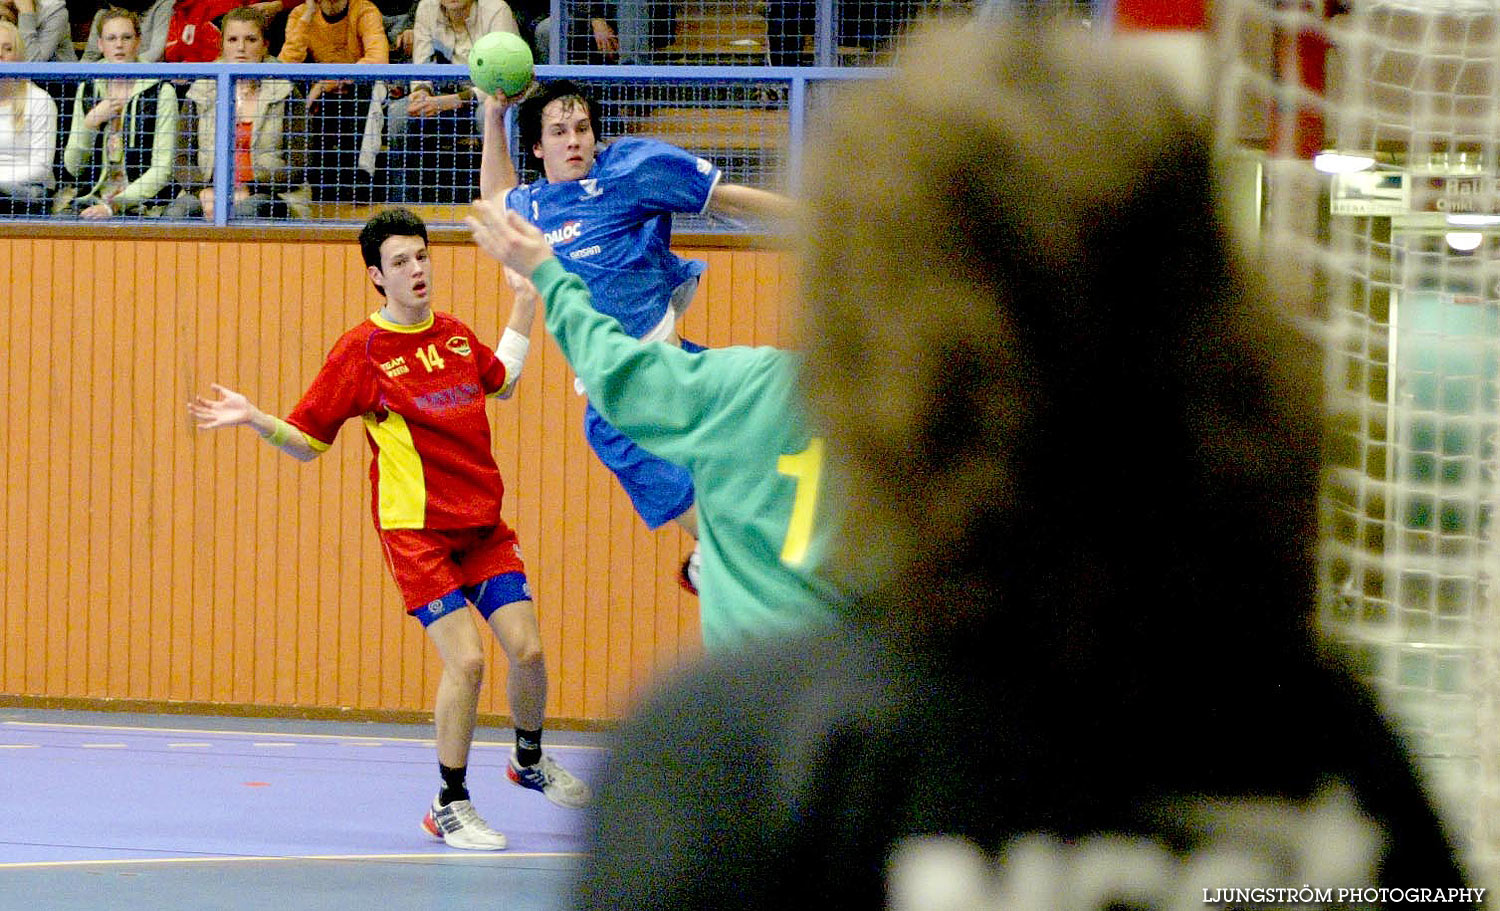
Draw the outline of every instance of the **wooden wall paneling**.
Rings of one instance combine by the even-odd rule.
[[[556,682],[549,689],[548,715],[566,716],[570,709],[577,713],[572,717],[584,717],[585,667],[584,625],[578,612],[565,613],[565,605],[579,603],[569,597],[565,559],[547,559],[548,554],[565,554],[568,513],[566,450],[570,440],[581,434],[570,418],[571,374],[556,345],[537,336],[531,352],[532,386],[518,392],[518,396],[537,403],[536,443],[536,482],[534,498],[537,510],[537,537],[528,546],[528,559],[538,568],[534,579],[550,679]]]
[[[24,686],[24,625],[16,591],[24,586],[17,552],[19,543],[14,532],[19,519],[16,493],[25,482],[20,457],[24,452],[14,394],[16,387],[12,373],[16,359],[15,334],[13,330],[0,352],[0,379],[11,394],[0,397],[0,437],[6,444],[0,459],[0,576],[5,582],[0,588],[0,691],[15,692]],[[9,300],[0,301],[0,314],[8,325],[15,325],[20,304],[33,294],[31,286],[34,273],[27,257],[33,247],[29,245],[0,245],[0,273],[10,277],[12,294]]]
[[[123,391],[135,413],[129,422],[133,463],[131,595],[124,603],[110,605],[108,674],[105,692],[123,692],[130,698],[142,698],[147,688],[151,662],[152,602],[170,589],[164,545],[170,541],[170,512],[163,498],[171,493],[167,470],[174,448],[171,444],[179,412],[172,381],[172,316],[175,305],[171,247],[139,251],[137,268],[149,268],[149,297],[137,296],[137,318],[141,323],[140,340],[133,347],[131,358],[138,373],[138,386]]]
[[[754,344],[792,347],[792,341],[788,334],[783,334],[779,315],[795,303],[782,296],[782,256],[755,255],[747,266],[754,274],[753,296],[750,311]]]
[[[159,498],[162,461],[171,453],[165,442],[170,440],[177,408],[171,408],[170,360],[162,358],[170,343],[170,300],[176,276],[170,271],[171,247],[134,245],[137,269],[150,278],[142,284],[148,293],[135,295],[136,342],[127,352],[135,378],[133,388],[122,390],[131,417],[127,426],[131,456],[131,495],[128,507],[131,552],[129,597],[119,604],[111,604],[111,622],[106,634],[109,651],[107,692],[123,690],[132,694],[147,669],[149,650],[132,641],[138,627],[149,628],[150,602],[164,581],[156,570],[166,562],[160,558],[160,522],[164,519]]]
[[[191,528],[188,546],[192,568],[186,605],[178,598],[172,609],[179,619],[180,636],[173,644],[174,667],[172,692],[168,697],[202,703],[212,698],[213,636],[219,584],[216,545],[223,497],[229,494],[223,479],[235,475],[233,434],[227,431],[191,431],[186,444],[191,450]],[[222,314],[216,314],[217,298],[204,287],[185,299],[180,298],[194,342],[184,356],[193,393],[213,398],[212,383],[218,383],[253,397],[259,392],[239,374],[227,357],[220,359]],[[197,260],[195,251],[180,251],[179,275],[190,274]]]
[[[96,318],[100,344],[92,360],[94,365],[106,365],[108,380],[93,386],[97,396],[90,401],[83,392],[95,383],[89,360],[70,372],[43,362],[40,375],[49,383],[50,445],[54,448],[53,471],[49,480],[49,563],[55,591],[64,591],[77,608],[69,611],[65,688],[92,697],[104,692],[103,672],[107,669],[108,636],[117,606],[130,598],[132,553],[129,517],[133,488],[129,425],[134,418],[134,396],[140,394],[135,366],[127,355],[137,341],[136,282],[145,279],[129,250],[93,250],[83,273],[90,279],[87,292],[61,303],[67,326],[79,326]],[[91,600],[68,567],[73,556],[91,545],[90,538],[109,548],[107,597]],[[77,477],[69,470],[68,447],[106,454]],[[99,423],[79,416],[99,414]]]
[[[0,469],[5,496],[0,568],[17,582],[4,588],[0,682],[6,692],[42,696],[428,710],[439,670],[420,627],[404,617],[369,520],[368,449],[358,422],[346,425],[332,451],[307,466],[282,457],[245,431],[196,432],[184,412],[185,401],[219,381],[283,416],[298,398],[338,335],[380,305],[349,242],[0,239],[0,266],[14,276],[6,366],[9,394],[0,408],[9,456]],[[582,400],[571,391],[571,373],[552,343],[538,339],[517,398],[494,405],[495,451],[508,487],[505,514],[520,535],[537,598],[552,684],[548,707],[551,718],[604,721],[626,710],[655,677],[698,651],[697,601],[678,593],[673,576],[690,543],[675,527],[648,532],[609,472],[598,464],[581,434]],[[767,343],[781,328],[767,309],[784,272],[779,258],[767,254],[693,250],[687,254],[711,260],[710,272],[684,324],[684,335],[714,345]],[[489,342],[497,338],[511,306],[497,266],[464,244],[434,247],[439,294]],[[482,707],[507,716],[502,655],[490,645],[496,669]]]
[[[274,703],[280,653],[285,649],[278,620],[277,567],[282,510],[273,499],[282,470],[291,460],[251,438],[254,466],[254,484],[240,500],[249,500],[244,530],[254,535],[253,551],[259,558],[244,561],[250,585],[246,615],[240,630],[245,639],[241,647],[249,658],[241,679],[248,693],[244,700],[253,704]],[[261,257],[265,267],[256,269],[234,268],[233,249],[226,244],[215,243],[222,274],[240,277],[243,282],[241,310],[248,311],[241,325],[241,333],[251,333],[256,352],[255,371],[258,378],[274,378],[278,385],[288,337],[285,310],[280,304],[278,276],[280,256]],[[253,436],[245,430],[235,430],[240,437]]]
[[[33,561],[26,527],[39,444],[32,436],[30,394],[25,327],[33,323],[32,308],[40,296],[32,256],[34,244],[4,245],[0,258],[6,269],[4,274],[17,278],[16,293],[3,303],[6,324],[10,327],[5,342],[5,359],[0,371],[6,382],[7,395],[0,398],[0,428],[4,434],[4,508],[0,515],[4,522],[4,540],[0,542],[0,568],[4,568],[6,584],[0,587],[0,608],[6,612],[4,686],[8,692],[34,690],[42,681],[34,669],[41,666],[41,653],[32,651],[43,639],[45,620],[27,608],[40,602],[31,599],[37,568]]]
[[[115,381],[107,394],[113,427],[114,472],[110,482],[111,508],[107,523],[100,525],[97,512],[91,510],[82,527],[117,540],[124,560],[112,567],[112,574],[124,582],[117,595],[88,610],[88,696],[101,696],[111,691],[118,679],[113,675],[115,644],[123,644],[131,609],[138,593],[149,587],[143,575],[150,565],[149,547],[145,543],[145,479],[149,474],[154,396],[150,382],[154,335],[153,303],[157,289],[156,249],[133,245],[111,251],[117,254],[101,263],[103,273],[115,279],[128,275],[132,293],[101,289],[95,299],[78,303],[89,311],[118,306],[116,330],[109,338],[116,366]],[[75,494],[69,498],[78,506],[91,498]],[[93,377],[87,377],[83,384],[103,390],[104,381],[95,386]],[[92,472],[90,487],[99,489],[98,475]],[[88,413],[69,408],[71,414]]]
[[[19,405],[15,425],[20,428],[19,440],[9,441],[12,453],[20,454],[25,470],[21,489],[16,492],[24,504],[15,530],[18,541],[23,542],[16,567],[24,582],[25,597],[16,607],[26,616],[26,692],[56,692],[56,668],[66,657],[66,620],[61,611],[44,609],[58,600],[56,593],[50,590],[50,555],[45,531],[49,487],[48,464],[54,455],[46,424],[46,377],[35,369],[40,356],[35,335],[43,320],[62,327],[69,324],[59,317],[57,300],[44,297],[38,287],[27,301],[16,300],[17,310],[10,322],[14,331],[9,341],[15,368],[12,372],[12,398]],[[54,275],[68,290],[82,278],[71,272]],[[82,605],[61,605],[67,611],[86,608]]]
[[[69,314],[38,293],[29,300],[16,302],[18,311],[9,322],[15,332],[8,341],[17,367],[12,395],[18,406],[17,423],[23,430],[24,450],[7,441],[11,452],[24,458],[23,495],[26,505],[20,518],[18,539],[24,543],[18,568],[25,582],[26,597],[18,608],[27,616],[26,657],[28,687],[45,691],[60,685],[67,654],[67,612],[86,610],[86,606],[62,603],[67,594],[53,590],[52,553],[48,532],[51,483],[49,464],[56,455],[48,424],[50,376],[41,370],[46,354],[38,345],[48,322],[60,327],[69,327]]]
[[[271,486],[265,491],[261,508],[273,517],[276,529],[273,546],[262,557],[270,595],[272,621],[276,628],[277,652],[274,674],[274,704],[289,705],[305,700],[316,671],[315,652],[310,644],[315,618],[305,607],[310,589],[300,565],[302,556],[309,548],[315,524],[309,517],[307,486],[315,481],[316,471],[273,453],[265,453],[276,465]],[[284,415],[292,406],[293,389],[303,382],[301,349],[316,346],[309,338],[309,312],[314,308],[300,294],[307,280],[307,260],[296,254],[295,244],[267,244],[266,261],[277,263],[262,305],[276,308],[282,329],[272,370],[267,371],[264,406]]]

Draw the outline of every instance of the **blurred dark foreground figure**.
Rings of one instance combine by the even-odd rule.
[[[838,558],[860,617],[842,634],[715,659],[665,686],[624,725],[594,816],[575,903],[587,909],[1174,908],[1407,904],[1378,889],[1422,890],[1449,908],[1476,903],[1405,750],[1365,691],[1314,634],[1315,550],[1321,459],[1320,352],[1232,246],[1220,217],[1207,126],[1121,47],[1079,36],[967,31],[921,35],[891,77],[860,85],[811,154],[804,289],[808,305],[806,391],[849,503]]]

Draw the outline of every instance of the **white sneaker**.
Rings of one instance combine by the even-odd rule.
[[[519,765],[513,752],[510,761],[507,774],[511,781],[520,786],[542,792],[550,801],[559,806],[572,809],[579,809],[587,806],[592,800],[591,788],[564,768],[545,752],[536,765],[525,767]]]
[[[435,799],[422,824],[424,829],[429,835],[444,840],[449,847],[472,850],[504,850],[507,846],[506,836],[492,829],[477,812],[469,800],[454,801],[446,806],[439,806]]]

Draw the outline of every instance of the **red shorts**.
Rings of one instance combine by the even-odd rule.
[[[503,522],[493,527],[449,530],[417,529],[380,530],[380,535],[387,563],[409,613],[460,588],[477,585],[495,576],[525,570],[514,531]]]

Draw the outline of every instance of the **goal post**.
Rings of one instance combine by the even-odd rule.
[[[1264,195],[1258,243],[1283,272],[1276,279],[1315,302],[1311,322],[1326,344],[1326,399],[1332,419],[1333,468],[1326,490],[1321,560],[1323,631],[1350,651],[1407,738],[1478,884],[1500,886],[1500,632],[1496,604],[1500,557],[1500,201],[1500,3],[1465,0],[1223,0],[1211,10],[1216,128],[1225,151],[1259,157]]]

